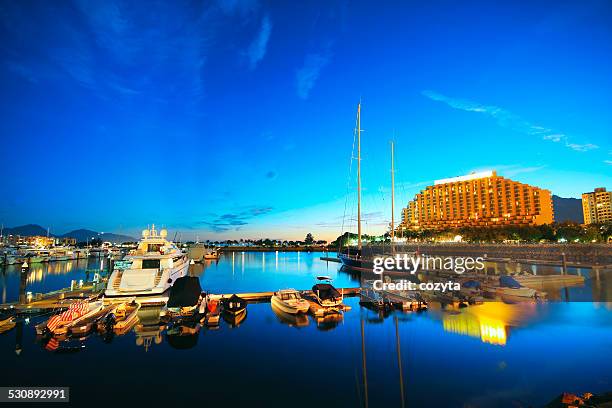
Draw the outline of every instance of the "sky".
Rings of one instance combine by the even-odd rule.
[[[605,1],[472,2],[432,1],[367,2],[363,1],[266,2],[257,0],[181,1],[56,1],[7,0],[0,2],[0,118],[2,180],[0,184],[0,222],[7,227],[35,223],[59,234],[78,228],[135,235],[150,223],[160,224],[190,240],[256,238],[301,239],[310,231],[318,239],[333,239],[355,225],[355,171],[354,132],[357,103],[362,103],[362,168],[364,232],[381,233],[390,220],[390,140],[395,140],[396,223],[405,204],[434,180],[486,169],[496,169],[499,175],[547,189],[562,197],[576,197],[599,186],[612,188],[612,3]]]

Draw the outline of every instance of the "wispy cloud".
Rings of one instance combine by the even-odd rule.
[[[303,99],[307,99],[320,74],[321,70],[329,63],[331,57],[328,52],[324,53],[312,53],[307,55],[303,65],[296,73],[296,84],[298,96]]]
[[[122,0],[95,1],[73,0],[73,4],[61,3],[47,3],[33,9],[20,1],[7,5],[0,16],[0,25],[4,32],[3,45],[11,60],[9,70],[31,82],[60,81],[68,85],[76,84],[99,98],[118,101],[144,94],[148,100],[166,102],[170,100],[197,101],[203,91],[203,68],[212,38],[217,34],[216,26],[209,23],[221,12],[218,8],[194,6],[176,3],[155,3],[148,6],[146,11]],[[34,32],[30,28],[33,24],[38,28]]]
[[[524,166],[520,164],[496,164],[498,165],[493,165],[472,169],[467,173],[474,172],[480,172],[490,170],[496,170],[500,176],[504,176],[508,177],[515,176],[519,174],[530,173],[538,171],[548,167],[544,165],[532,166]]]
[[[265,15],[262,20],[259,30],[256,36],[253,40],[248,49],[247,54],[249,61],[249,65],[251,69],[254,69],[263,58],[265,56],[272,29],[272,24],[268,15]]]
[[[604,163],[610,165],[612,165],[612,160],[604,160]]]
[[[597,149],[599,146],[589,143],[585,144],[567,143],[566,142],[566,147],[567,147],[573,150],[581,152],[585,152],[591,150]]]
[[[265,215],[271,212],[274,208],[267,206],[252,206],[233,213],[227,213],[215,216],[211,220],[201,221],[199,224],[209,229],[214,232],[219,233],[235,230],[236,232],[244,226],[249,224],[253,218]]]
[[[485,105],[468,100],[449,97],[430,90],[425,90],[421,93],[432,100],[442,102],[455,109],[471,112],[481,113],[496,119],[499,126],[506,127],[525,134],[541,137],[543,139],[558,143],[563,143],[568,148],[580,152],[584,152],[597,149],[597,145],[589,143],[581,144],[570,142],[569,138],[566,134],[557,132],[549,128],[536,125],[509,111],[503,108],[492,105]]]

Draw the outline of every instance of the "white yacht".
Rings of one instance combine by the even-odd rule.
[[[141,239],[136,250],[132,250],[122,261],[116,261],[114,269],[109,279],[105,293],[106,296],[153,296],[162,294],[172,286],[177,279],[186,275],[189,267],[189,258],[175,244],[167,240],[167,230],[161,229],[158,234],[153,224],[151,229],[143,230]]]

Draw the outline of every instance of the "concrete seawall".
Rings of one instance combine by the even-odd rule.
[[[608,244],[464,244],[460,243],[446,244],[420,243],[396,244],[396,252],[418,252],[426,255],[483,257],[490,258],[507,259],[515,261],[526,260],[533,260],[560,263],[565,262],[573,264],[600,265],[612,265],[612,245]],[[368,247],[364,249],[364,253],[390,253],[390,246],[388,245]]]

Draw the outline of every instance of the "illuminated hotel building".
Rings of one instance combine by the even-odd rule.
[[[9,245],[20,246],[24,245],[34,247],[49,247],[54,245],[55,241],[54,237],[34,236],[28,236],[12,235],[7,236],[7,242]]]
[[[612,192],[607,192],[605,188],[597,188],[592,192],[582,194],[582,202],[584,218],[584,223],[588,224],[608,222],[612,222]]]
[[[554,221],[552,199],[550,191],[524,184],[497,176],[496,171],[487,171],[463,176],[439,180],[416,195],[403,211],[400,229],[440,229],[464,227],[486,227],[516,225],[522,226],[548,224]]]

